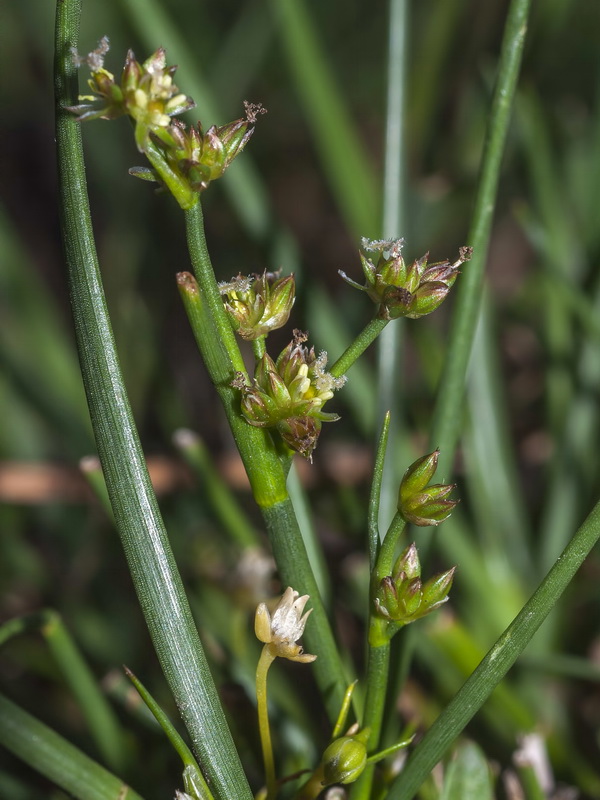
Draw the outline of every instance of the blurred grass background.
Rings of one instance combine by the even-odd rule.
[[[505,159],[487,274],[487,291],[471,366],[465,417],[466,433],[457,464],[461,508],[436,536],[435,567],[459,566],[449,611],[434,618],[419,642],[410,692],[403,699],[403,713],[430,720],[533,590],[599,495],[600,281],[600,6],[581,0],[548,0],[534,5],[517,101]],[[267,106],[247,151],[203,198],[209,245],[219,278],[266,269],[296,272],[300,292],[292,320],[335,360],[372,311],[336,274],[341,268],[360,281],[357,248],[361,236],[380,236],[388,21],[386,4],[266,0],[213,4],[183,0],[89,0],[83,7],[81,50],[91,50],[104,33],[112,40],[106,67],[117,74],[129,46],[141,60],[162,44],[179,68],[175,82],[198,102],[189,118],[220,125],[240,115],[244,98]],[[128,663],[172,714],[111,524],[77,470],[78,459],[94,451],[71,332],[58,231],[53,143],[52,4],[24,0],[3,8],[0,42],[3,102],[0,228],[0,620],[49,606],[57,609],[114,701],[130,734],[126,777],[148,797],[168,796],[178,783],[177,765],[141,713],[125,709],[118,665]],[[126,173],[141,162],[126,123],[97,122],[84,128],[89,185],[98,248],[120,356],[141,436],[159,486],[165,520],[251,776],[257,777],[251,684],[256,655],[249,616],[255,593],[238,591],[240,549],[262,537],[218,403],[203,370],[177,294],[174,273],[187,268],[182,217],[174,203]],[[460,0],[409,1],[406,131],[405,256],[452,257],[465,241],[507,3]],[[469,731],[491,758],[508,765],[519,732],[536,728],[547,734],[557,778],[582,790],[582,796],[600,797],[599,594],[597,553],[590,558],[563,603]],[[353,369],[348,387],[335,398],[343,420],[325,429],[312,467],[302,470],[335,589],[335,612],[343,642],[360,662],[365,596],[365,522],[372,444],[378,425],[374,351]],[[94,755],[81,715],[40,637],[27,635],[6,643],[0,655],[0,682],[12,697]],[[411,431],[397,453],[423,452],[427,437],[452,299],[434,317],[405,327],[403,366],[396,383],[401,429]],[[255,528],[241,534],[235,521],[228,536],[205,481],[186,466],[171,437],[181,426],[198,432]],[[290,772],[327,737],[321,715],[280,687],[278,733],[298,754]],[[0,759],[0,797],[49,797],[49,786],[2,752]],[[273,351],[285,346],[287,333],[276,333]]]

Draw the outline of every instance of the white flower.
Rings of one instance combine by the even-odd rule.
[[[273,655],[302,663],[308,663],[314,661],[317,656],[303,653],[302,647],[296,643],[303,634],[307,619],[312,609],[301,615],[310,595],[299,596],[298,592],[288,587],[271,615],[265,603],[260,603],[257,608],[255,618],[255,632],[258,639],[269,646]]]

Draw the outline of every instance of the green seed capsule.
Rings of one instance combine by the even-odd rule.
[[[335,740],[324,752],[322,761],[326,785],[337,783],[348,784],[356,780],[364,770],[367,759],[367,750],[365,744],[355,737],[347,736]]]

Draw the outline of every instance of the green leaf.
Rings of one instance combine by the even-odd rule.
[[[78,800],[142,800],[142,798],[122,781],[110,773],[40,721],[23,710],[0,694],[0,744],[4,746],[20,759],[62,788]]]

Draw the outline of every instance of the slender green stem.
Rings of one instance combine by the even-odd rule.
[[[390,649],[389,634],[386,633],[387,623],[373,614],[373,600],[370,596],[369,609],[369,632],[367,682],[367,695],[365,701],[363,727],[370,727],[369,750],[375,749],[379,745],[388,686],[390,658]],[[379,550],[375,567],[372,571],[372,590],[376,588],[381,580],[392,573],[394,555],[398,541],[404,530],[406,523],[397,511]],[[374,765],[370,764],[353,786],[351,792],[351,800],[370,800],[374,771]]]
[[[376,647],[370,646],[369,651],[367,677],[367,694],[365,702],[365,710],[363,722],[363,727],[370,727],[369,748],[370,752],[377,748],[379,743],[388,685],[390,647],[389,642]],[[371,792],[367,791],[363,796],[368,798]],[[361,793],[357,792],[356,796],[361,798]],[[371,781],[368,780],[369,790]]]
[[[367,764],[376,763],[403,748],[407,747],[413,740],[414,736],[408,738],[395,743],[395,744],[388,747],[367,758]]]
[[[80,800],[142,800],[141,796],[44,724],[14,704],[4,696],[0,694],[0,743],[16,756],[74,797]]]
[[[332,741],[341,736],[342,736],[346,727],[346,723],[352,700],[353,695],[357,685],[358,681],[355,681],[347,686],[342,706],[340,709],[336,722],[333,728],[331,739]]]
[[[287,496],[286,477],[268,431],[248,425],[239,410],[239,392],[230,386],[236,372],[246,373],[242,357],[219,291],[206,242],[201,203],[185,212],[187,243],[197,282],[187,273],[180,273],[177,279],[180,292],[199,348],[211,379],[219,394],[230,426],[248,475],[256,502],[262,507],[278,502]]]
[[[388,439],[391,413],[388,410],[385,415],[377,448],[372,483],[369,501],[368,516],[368,538],[370,570],[373,572],[380,546],[379,521],[380,497],[383,471]]]
[[[586,520],[574,536],[536,591],[514,620],[501,635],[460,690],[436,720],[408,760],[407,765],[390,788],[389,800],[411,800],[427,776],[449,747],[484,703],[523,651],[600,537],[600,502],[598,502]]]
[[[396,513],[384,538],[377,561],[374,577],[377,582],[381,580],[392,573],[395,552],[399,540],[406,526],[406,523],[399,512]]]
[[[291,502],[289,498],[287,500],[262,510],[274,556],[284,585],[289,586],[303,594],[310,594],[312,609],[311,624],[307,626],[304,637],[308,651],[318,656],[313,666],[316,679],[323,696],[329,719],[334,722],[342,705],[347,685],[345,674],[333,635],[308,558]]]
[[[121,769],[127,752],[123,734],[116,715],[98,685],[94,676],[58,613],[50,608],[39,612],[13,619],[0,627],[0,647],[15,636],[34,631],[40,633],[44,638],[68,686],[72,691],[85,718],[88,726],[102,756],[111,768]]]
[[[383,238],[397,238],[408,232],[407,205],[406,132],[405,117],[406,109],[408,29],[409,23],[409,0],[388,0],[388,41],[385,149],[383,176],[383,201],[382,232]],[[377,345],[377,407],[379,416],[389,409],[394,409],[394,416],[390,424],[389,438],[392,452],[396,454],[396,458],[390,460],[383,473],[380,502],[380,516],[385,526],[393,515],[402,459],[401,446],[403,421],[402,414],[402,345],[406,326],[404,320],[398,320],[395,324],[384,329]]]
[[[184,781],[187,791],[189,783],[191,783],[199,800],[214,800],[197,762],[189,748],[165,713],[142,683],[126,666],[125,673],[133,684],[146,705],[153,715],[182,761],[184,768]]]
[[[132,683],[148,709],[149,709],[181,759],[184,766],[191,765],[198,767],[198,765],[193,755],[184,741],[168,717],[149,692],[141,681],[126,667],[124,667],[125,673]]]
[[[77,77],[71,50],[77,47],[80,0],[61,0],[57,5],[55,82],[57,111],[56,134],[58,152],[61,219],[77,340],[83,377],[92,423],[117,529],[120,535],[138,597],[160,662],[199,757],[218,800],[234,797],[250,799],[251,793],[229,730],[197,632],[150,481],[119,365],[96,254],[86,187],[80,128],[64,107],[76,104],[78,96]]]
[[[199,283],[188,273],[179,273],[178,284],[195,337],[211,378],[220,396],[235,439],[250,480],[255,500],[261,508],[278,568],[284,583],[312,597],[314,624],[310,626],[307,641],[310,647],[318,656],[315,673],[331,719],[335,720],[346,686],[340,659],[331,629],[306,551],[295,513],[286,488],[286,472],[268,433],[264,430],[248,425],[239,411],[239,399],[230,385],[235,371],[243,371],[243,363],[217,286],[205,241],[201,208],[199,204],[186,212],[186,225],[190,255]]]
[[[369,749],[372,750],[378,747],[380,735],[388,683],[390,647],[389,642],[383,645],[375,647],[369,647],[367,678],[367,694],[365,702],[365,711],[362,723],[364,727],[370,727]]]
[[[256,690],[259,728],[263,757],[267,790],[266,800],[274,800],[276,789],[276,782],[274,761],[268,713],[267,690],[267,675],[270,667],[276,657],[269,646],[265,645],[262,650],[256,672]]]
[[[306,782],[298,791],[294,797],[294,800],[315,800],[323,793],[324,770],[323,765],[320,763]]]
[[[468,242],[474,249],[473,257],[464,270],[459,282],[448,347],[438,393],[430,440],[431,445],[440,449],[440,474],[449,474],[455,448],[463,421],[462,409],[465,387],[465,377],[479,310],[481,292],[503,152],[509,124],[525,38],[530,0],[511,0],[502,46],[497,79],[489,117],[478,188]]]
[[[323,551],[314,524],[309,501],[294,463],[292,461],[287,478],[287,487],[307,554],[321,597],[326,608],[330,608],[331,590],[330,577]]]
[[[208,307],[211,321],[220,340],[226,350],[233,370],[245,373],[245,366],[217,284],[206,241],[201,203],[199,201],[193,208],[186,210],[185,215],[187,243],[191,261],[198,283],[202,287],[202,291]]]
[[[168,164],[163,154],[157,146],[150,139],[145,146],[144,153],[162,182],[177,201],[181,208],[185,210],[193,207],[199,202],[197,193],[190,189],[181,179]]]
[[[332,366],[328,371],[335,377],[339,377],[346,373],[349,369],[360,356],[375,340],[388,323],[389,320],[374,318],[368,323],[360,334]]]
[[[386,633],[387,623],[372,614],[373,601],[371,596],[369,606],[369,632],[367,682],[367,690],[363,726],[370,728],[369,749],[377,748],[379,744],[388,685],[390,658],[390,642]],[[406,524],[401,515],[397,512],[387,532],[379,551],[375,567],[372,572],[372,588],[377,587],[381,579],[391,574],[396,546]],[[374,771],[374,765],[370,764],[351,789],[351,800],[370,800]]]

